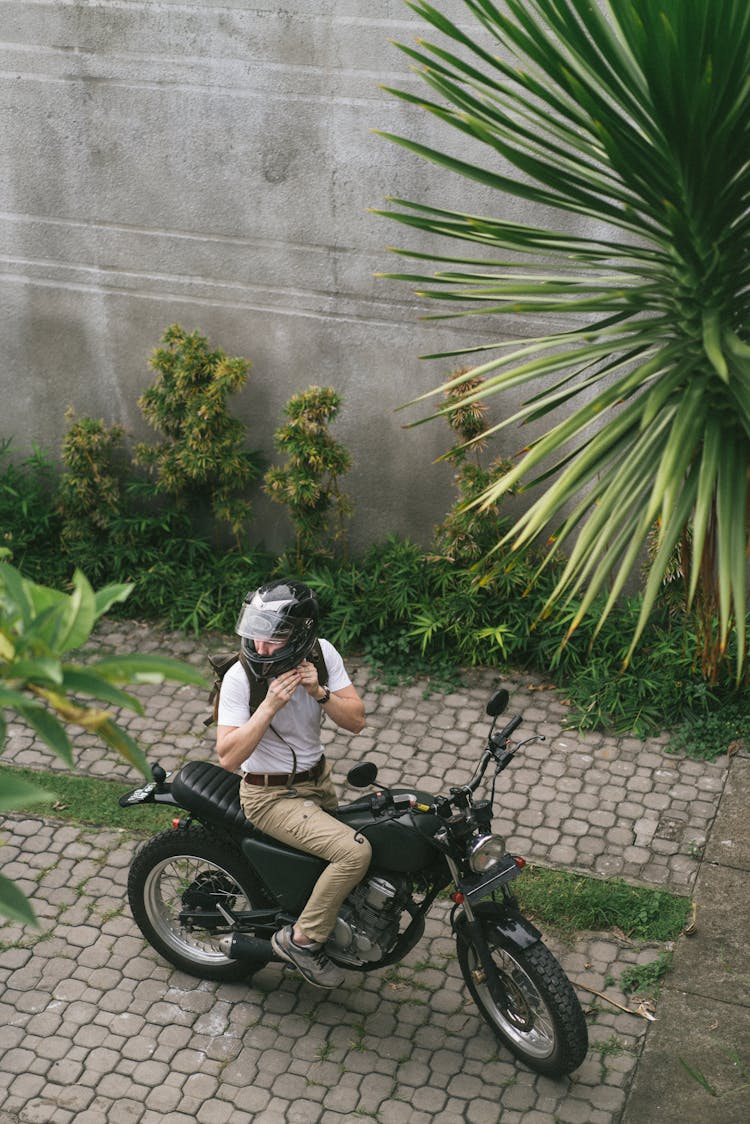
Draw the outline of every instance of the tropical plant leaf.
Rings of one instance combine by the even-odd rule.
[[[112,605],[126,601],[134,588],[132,584],[112,584],[104,587],[95,593],[95,615],[97,619],[108,612]]]
[[[83,574],[77,569],[73,579],[73,593],[66,601],[65,608],[61,615],[60,627],[56,640],[55,648],[58,652],[63,653],[79,647],[87,640],[96,620],[96,601],[93,589]]]
[[[16,885],[0,873],[0,914],[5,916],[11,920],[16,921],[29,926],[38,927],[38,923],[32,907],[28,899]]]
[[[143,707],[139,700],[131,694],[121,690],[105,677],[97,674],[89,668],[82,668],[75,666],[64,665],[61,685],[66,694],[81,695],[106,702],[119,707],[124,707],[132,710],[139,714],[143,714]]]
[[[29,724],[50,747],[69,767],[73,767],[74,763],[71,742],[63,726],[56,717],[42,706],[31,702],[25,702],[23,706],[15,707],[23,720]]]
[[[89,669],[110,683],[160,683],[166,679],[210,689],[210,684],[202,672],[181,661],[168,657],[135,654],[129,655],[105,657],[92,662]]]
[[[472,181],[502,198],[509,194],[526,201],[531,216],[536,205],[594,220],[601,236],[591,239],[559,229],[395,199],[381,213],[426,235],[468,243],[474,254],[397,250],[435,272],[390,274],[416,287],[419,296],[447,307],[431,320],[491,314],[574,317],[574,328],[443,352],[434,359],[467,353],[486,357],[461,377],[485,380],[480,392],[467,392],[466,403],[500,393],[527,393],[485,436],[556,413],[557,420],[472,502],[486,509],[511,489],[539,490],[504,541],[526,551],[543,535],[554,537],[546,562],[570,551],[546,607],[584,594],[567,635],[596,607],[600,629],[639,560],[654,525],[659,528],[633,641],[641,634],[675,552],[692,540],[692,560],[684,559],[688,603],[695,606],[702,636],[716,632],[716,642],[704,645],[704,673],[713,678],[734,637],[738,679],[746,661],[748,470],[750,463],[750,211],[750,168],[745,141],[750,132],[750,10],[744,0],[613,0],[603,8],[586,0],[464,0],[465,20],[447,19],[438,6],[417,0],[409,5],[442,39],[402,48],[435,96],[434,101],[410,90],[391,89],[413,112],[428,112],[443,127],[485,148],[486,160],[468,161],[461,150],[387,133],[381,134],[446,173]],[[444,404],[427,418],[443,416]]]
[[[5,812],[20,808],[26,807],[31,803],[46,803],[54,800],[54,794],[13,775],[0,767],[0,812]]]
[[[104,722],[97,727],[97,734],[108,745],[112,748],[130,764],[139,770],[147,780],[151,778],[150,770],[144,753],[130,735],[113,721],[109,720]]]

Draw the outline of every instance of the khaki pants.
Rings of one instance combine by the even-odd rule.
[[[328,865],[320,876],[297,923],[303,934],[313,941],[324,942],[333,930],[339,909],[350,890],[363,878],[371,859],[371,847],[367,840],[328,814],[338,806],[337,795],[330,777],[332,767],[326,762],[323,773],[317,781],[306,781],[294,784],[295,796],[290,796],[286,788],[257,786],[240,782],[240,802],[247,818],[261,831],[300,850],[326,860]]]

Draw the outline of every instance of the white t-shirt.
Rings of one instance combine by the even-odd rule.
[[[274,717],[271,726],[264,734],[253,752],[242,764],[242,771],[257,773],[291,773],[294,767],[292,747],[296,756],[296,771],[300,772],[313,766],[321,756],[320,728],[323,708],[299,685],[288,702]],[[250,717],[250,688],[244,668],[238,660],[226,674],[222,682],[218,712],[218,724],[224,726],[242,726]],[[351,683],[339,653],[327,640],[319,640],[328,673],[328,686],[332,692],[342,690]]]

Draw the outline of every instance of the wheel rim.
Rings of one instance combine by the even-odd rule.
[[[230,872],[220,865],[206,859],[190,855],[177,855],[165,859],[153,867],[147,876],[144,887],[144,904],[147,915],[156,934],[173,952],[200,965],[211,966],[233,963],[218,947],[219,934],[188,930],[181,924],[179,915],[184,908],[184,897],[191,888],[210,885],[212,900],[234,910],[250,910],[252,906],[245,892]]]
[[[486,982],[478,982],[474,974],[474,986],[481,1005],[504,1036],[527,1055],[539,1059],[546,1059],[555,1051],[556,1035],[553,1020],[548,1006],[535,984],[522,965],[507,949],[495,948],[491,953],[509,1000],[508,1006],[498,1006]],[[479,971],[479,959],[474,949],[470,949],[470,966],[472,973]]]

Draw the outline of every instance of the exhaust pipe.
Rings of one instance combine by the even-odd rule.
[[[252,937],[245,934],[234,933],[219,938],[218,945],[222,952],[228,957],[235,960],[247,960],[266,963],[276,957],[270,941]]]

